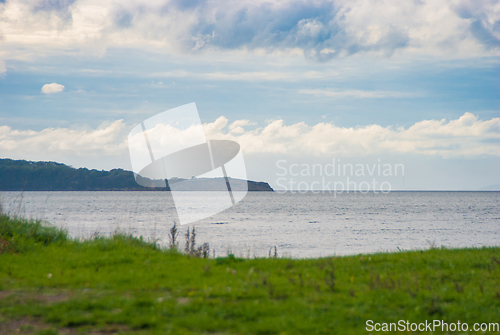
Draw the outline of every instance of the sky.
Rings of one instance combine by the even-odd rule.
[[[249,179],[269,182],[275,189],[290,190],[331,189],[336,181],[338,188],[424,190],[477,190],[500,183],[500,2],[491,0],[468,1],[416,0],[273,1],[173,0],[142,1],[50,0],[0,0],[0,158],[55,161],[78,167],[107,170],[115,168],[132,169],[126,139],[134,126],[148,118],[169,109],[195,102],[208,139],[231,139],[241,144]],[[337,173],[327,172],[327,165],[337,166]]]

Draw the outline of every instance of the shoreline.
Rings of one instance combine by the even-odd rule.
[[[357,334],[365,332],[368,319],[378,323],[405,320],[416,323],[435,320],[450,322],[498,322],[500,303],[498,288],[500,284],[500,247],[449,249],[434,248],[429,250],[306,259],[270,258],[241,259],[229,254],[225,257],[205,258],[166,249],[160,249],[154,244],[126,235],[116,235],[108,238],[96,236],[83,242],[70,239],[59,230],[36,222],[2,216],[0,220],[0,232],[2,249],[0,257],[0,329],[23,329],[27,335],[42,330],[47,334],[70,333],[185,334],[226,333],[330,333]],[[183,249],[184,237],[179,235],[178,244]]]

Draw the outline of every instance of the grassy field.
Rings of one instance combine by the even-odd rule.
[[[435,320],[466,323],[500,322],[500,248],[449,250],[445,249],[299,260],[277,258],[257,259],[238,259],[231,256],[216,259],[191,257],[172,250],[161,250],[139,239],[121,235],[82,242],[69,239],[64,232],[33,222],[11,218],[1,215],[0,220],[0,334],[111,334],[115,333],[150,334],[367,334],[366,321],[372,320],[376,323],[406,321],[418,323]]]

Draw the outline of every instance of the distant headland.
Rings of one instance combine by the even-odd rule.
[[[121,169],[114,169],[110,171],[101,171],[93,169],[82,168],[76,169],[61,163],[40,161],[36,162],[23,160],[0,159],[0,191],[153,191],[169,191],[168,181],[166,187],[144,187],[136,183],[133,172]],[[189,183],[195,185],[196,189],[185,189],[186,191],[211,190],[219,190],[211,188],[212,185],[221,183],[216,183],[218,178],[199,178],[196,183]],[[239,180],[229,179],[241,183],[248,182],[248,191],[273,191],[269,184],[265,182]],[[151,184],[155,184],[152,179]],[[174,181],[178,182],[179,178]]]

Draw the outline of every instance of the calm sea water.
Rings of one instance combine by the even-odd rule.
[[[212,251],[217,257],[231,252],[241,257],[268,256],[270,248],[276,246],[279,256],[303,258],[416,249],[425,249],[432,246],[459,247],[472,247],[500,245],[500,192],[392,192],[387,194],[359,193],[332,194],[326,193],[286,193],[250,192],[240,203],[221,213],[195,223],[198,244],[209,242]],[[158,240],[164,246],[168,245],[168,232],[176,217],[175,209],[170,192],[0,192],[4,211],[17,215],[45,220],[68,231],[75,238],[88,238],[95,234],[108,235],[118,231],[152,240]],[[179,226],[181,233],[185,233],[187,226]],[[180,245],[184,245],[184,237],[180,236]]]

